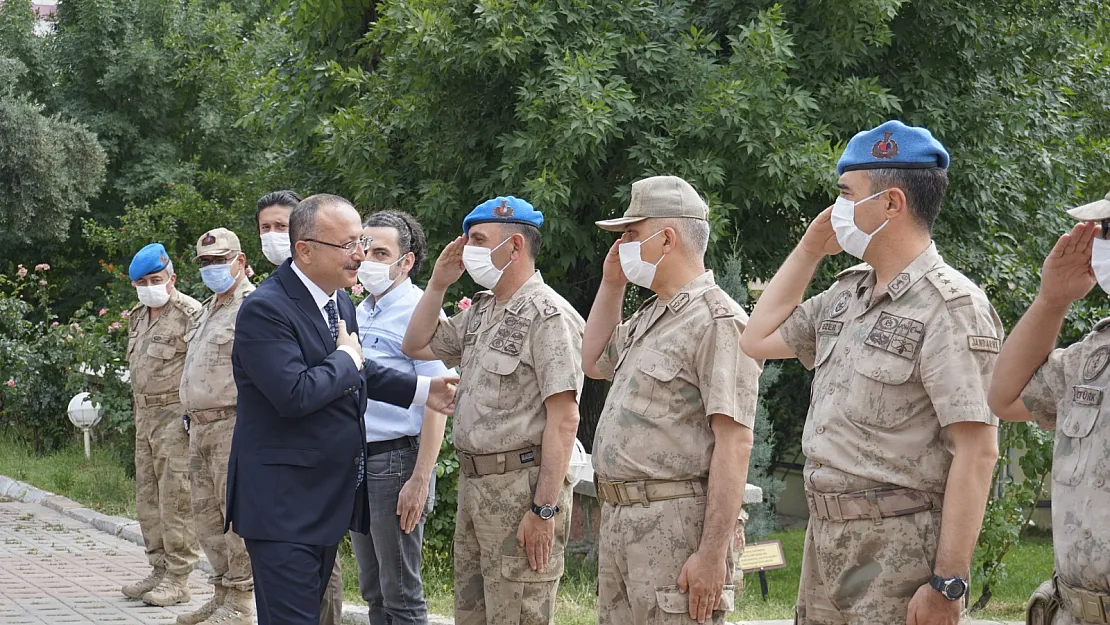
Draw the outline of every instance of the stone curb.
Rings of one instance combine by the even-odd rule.
[[[142,547],[144,543],[137,521],[123,517],[106,515],[85,507],[78,503],[63,496],[40,489],[24,482],[0,475],[0,496],[25,503],[38,504],[97,529]],[[342,623],[353,625],[369,625],[367,607],[345,602],[342,614]],[[453,619],[435,615],[429,615],[429,625],[453,625]],[[212,573],[211,565],[202,554],[197,563],[197,568],[208,574]]]

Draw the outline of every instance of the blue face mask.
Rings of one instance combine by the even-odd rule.
[[[209,289],[218,294],[223,294],[232,288],[235,283],[235,278],[231,272],[231,264],[224,264],[220,265],[210,265],[200,269],[202,281]]]

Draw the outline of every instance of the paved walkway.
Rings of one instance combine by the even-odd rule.
[[[178,614],[195,609],[212,595],[204,574],[196,570],[191,577],[193,599],[191,603],[169,608],[159,608],[126,599],[119,591],[124,583],[141,579],[150,571],[142,548],[40,505],[0,499],[0,622],[5,625],[80,624],[173,624]]]

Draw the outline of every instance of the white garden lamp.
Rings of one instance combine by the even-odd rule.
[[[88,392],[81,392],[74,396],[68,404],[68,415],[71,422],[83,431],[84,437],[85,454],[87,459],[91,457],[91,450],[90,429],[100,420],[100,405],[91,403]]]

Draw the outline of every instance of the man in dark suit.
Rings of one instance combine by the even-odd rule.
[[[334,195],[316,195],[303,200],[290,215],[290,236],[294,256],[281,265],[243,305],[237,321],[232,360],[238,392],[237,420],[230,455],[227,492],[227,526],[244,538],[253,565],[259,625],[318,625],[320,601],[331,573],[339,541],[348,530],[368,532],[368,501],[364,478],[365,448],[362,415],[368,398],[404,407],[425,403],[436,411],[452,410],[456,378],[423,378],[401,373],[363,359],[358,337],[355,309],[344,288],[354,285],[369,242],[363,238],[360,217],[350,202]]]

